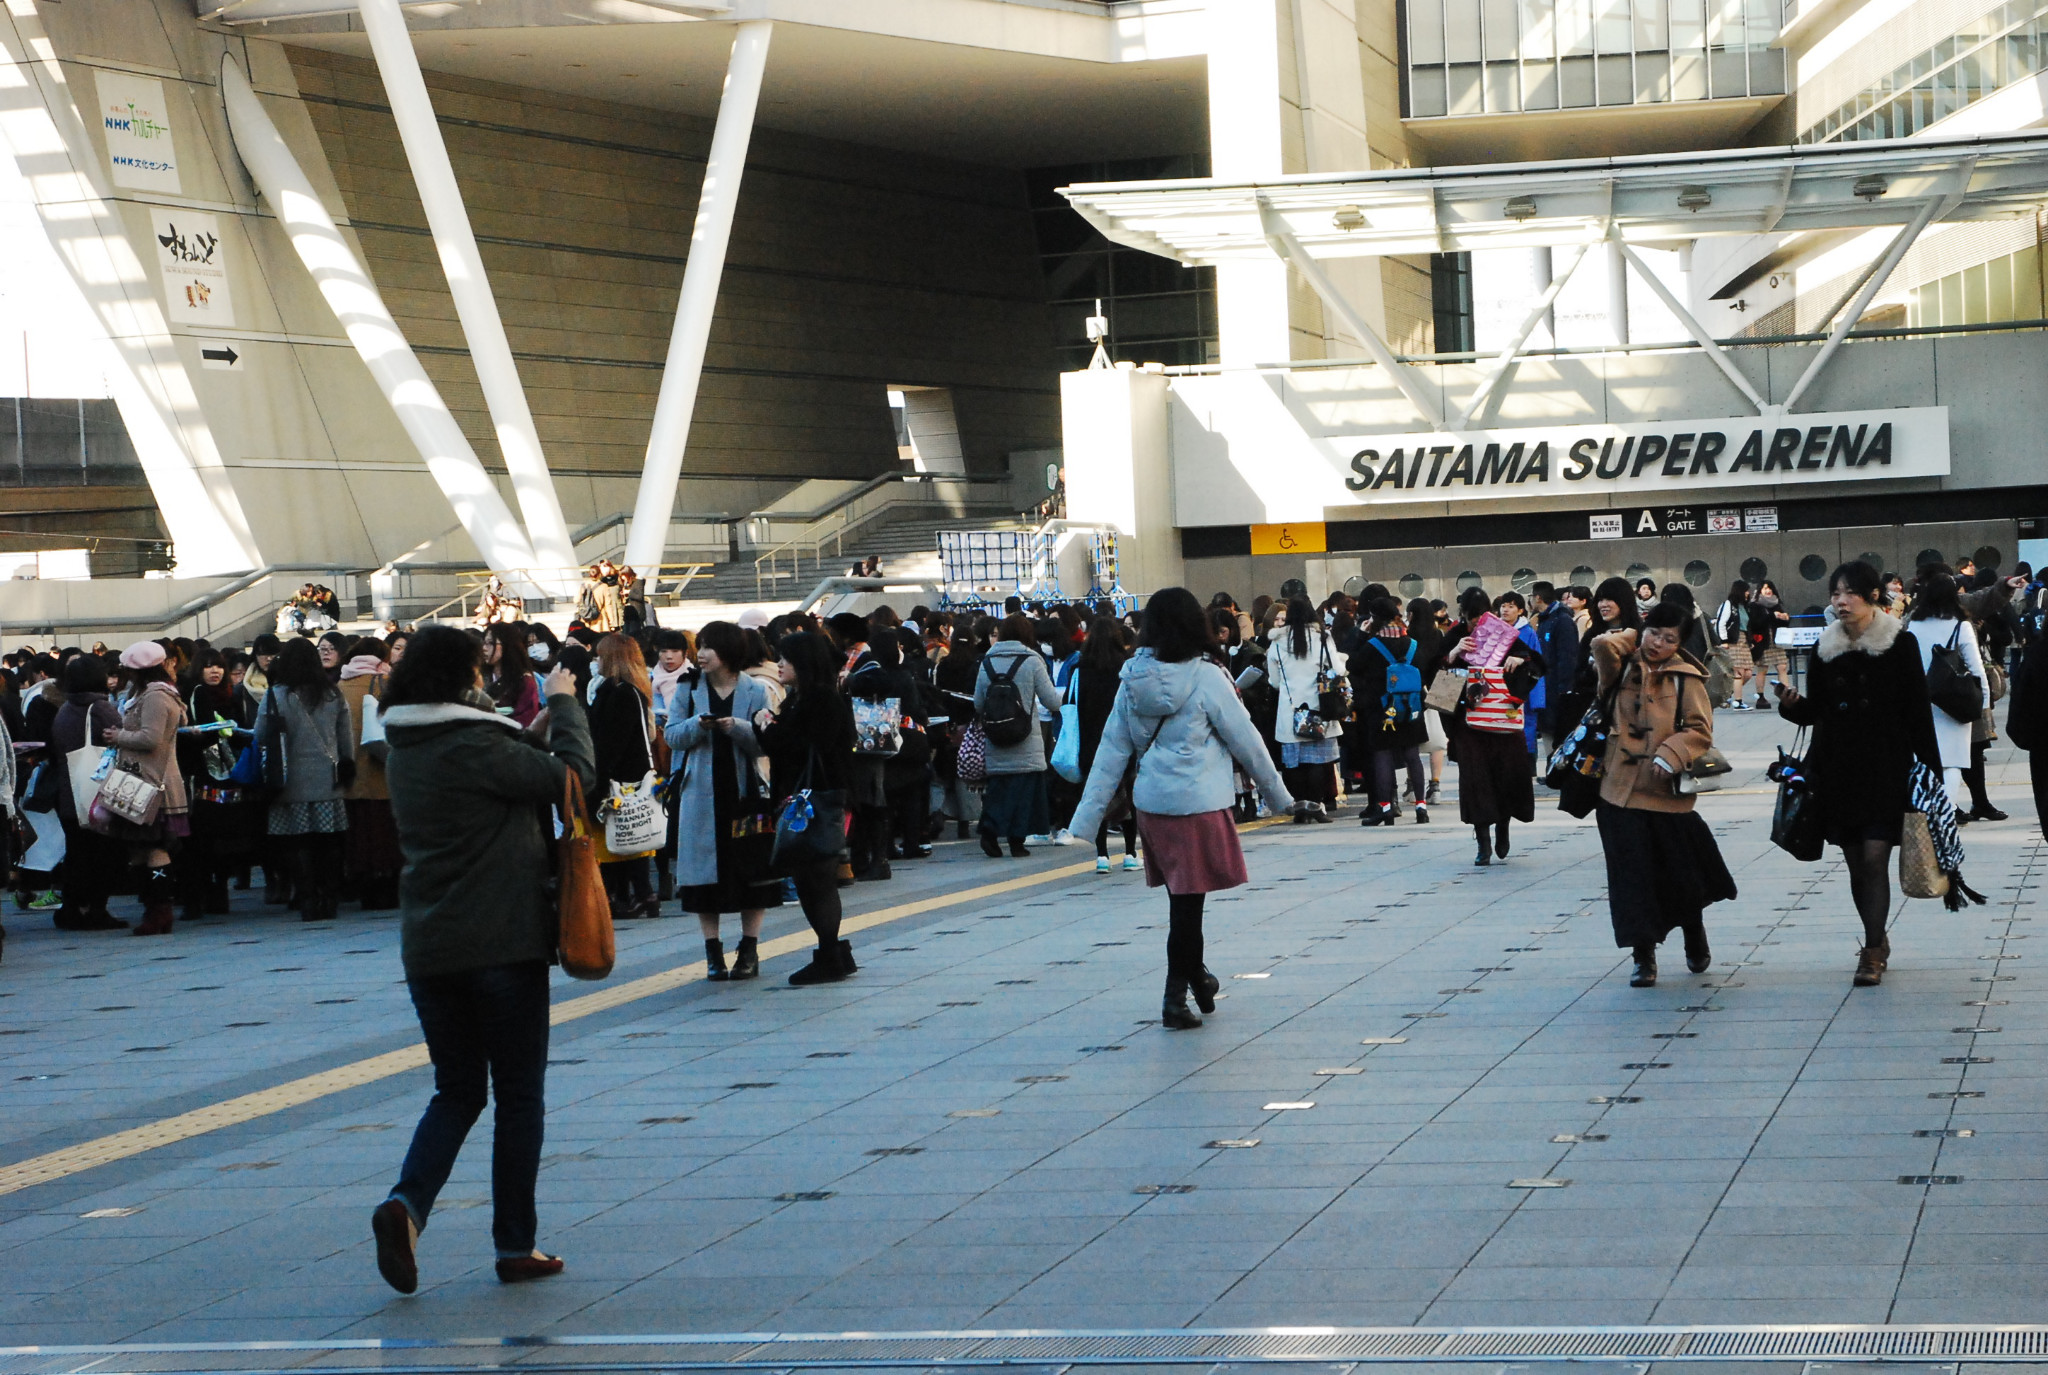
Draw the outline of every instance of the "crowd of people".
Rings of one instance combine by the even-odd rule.
[[[1657,983],[1659,946],[1676,930],[1694,973],[1712,958],[1704,910],[1738,893],[1696,799],[1730,768],[1714,744],[1716,710],[1749,710],[1749,686],[1812,739],[1786,758],[1803,806],[1779,842],[1804,858],[1841,851],[1861,932],[1854,983],[1878,985],[1889,964],[1890,862],[1917,815],[1951,904],[1966,900],[1956,825],[2003,818],[1984,791],[1984,754],[2002,697],[2016,744],[2048,736],[2048,673],[2028,692],[2044,588],[2031,575],[1923,566],[1909,582],[1854,561],[1833,570],[1828,611],[1799,686],[1778,637],[1791,618],[1769,583],[1739,584],[1710,612],[1685,584],[1605,582],[1403,602],[1378,584],[1313,603],[1299,580],[1250,603],[1161,588],[1138,610],[1078,604],[768,616],[758,609],[687,632],[626,614],[624,569],[593,568],[591,601],[563,635],[509,613],[475,626],[258,637],[244,649],[180,639],[8,654],[0,668],[0,801],[18,907],[48,912],[59,929],[159,935],[226,913],[237,887],[308,922],[333,921],[342,902],[400,913],[405,970],[436,1073],[436,1093],[375,1226],[385,1278],[410,1291],[417,1238],[466,1133],[496,1082],[499,1275],[510,1281],[559,1272],[561,1261],[535,1249],[532,1182],[540,1147],[556,837],[582,791],[612,921],[695,915],[712,981],[757,980],[767,909],[797,904],[816,939],[792,986],[840,982],[859,970],[842,925],[842,888],[888,881],[950,832],[1001,864],[1045,843],[1093,845],[1097,872],[1112,871],[1111,839],[1169,904],[1162,1025],[1192,1031],[1215,1009],[1218,981],[1203,960],[1206,896],[1248,881],[1237,828],[1261,816],[1322,825],[1354,803],[1362,827],[1430,824],[1450,759],[1477,867],[1504,863],[1541,798],[1594,823],[1606,858],[1612,932],[1639,988]],[[116,892],[141,898],[135,927],[109,910]]]

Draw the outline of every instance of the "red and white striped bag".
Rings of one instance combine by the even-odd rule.
[[[1521,734],[1524,730],[1524,700],[1507,690],[1505,671],[1498,667],[1473,669],[1464,723],[1472,729],[1505,734]]]

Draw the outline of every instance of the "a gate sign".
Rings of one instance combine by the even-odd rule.
[[[1950,474],[1947,407],[1534,428],[1410,435],[1332,436],[1319,441],[1325,453],[1341,467],[1349,502],[1362,505],[1537,495],[1578,497],[1622,493],[1703,492],[1872,478],[1938,477]],[[1692,514],[1705,530],[1727,528],[1726,516],[1719,508]]]

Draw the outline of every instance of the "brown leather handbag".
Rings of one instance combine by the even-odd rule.
[[[561,809],[562,834],[557,841],[558,867],[559,961],[564,972],[576,979],[599,980],[611,974],[616,958],[615,932],[596,852],[597,841],[585,803],[580,780],[574,768],[566,769],[565,793]]]

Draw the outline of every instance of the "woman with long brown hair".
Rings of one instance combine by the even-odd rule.
[[[598,678],[589,713],[599,788],[606,791],[609,783],[640,784],[653,769],[652,682],[638,642],[622,634],[609,634],[597,646]],[[652,850],[628,855],[612,854],[599,835],[599,858],[614,919],[653,917],[659,914],[660,898],[654,891],[651,870]]]

